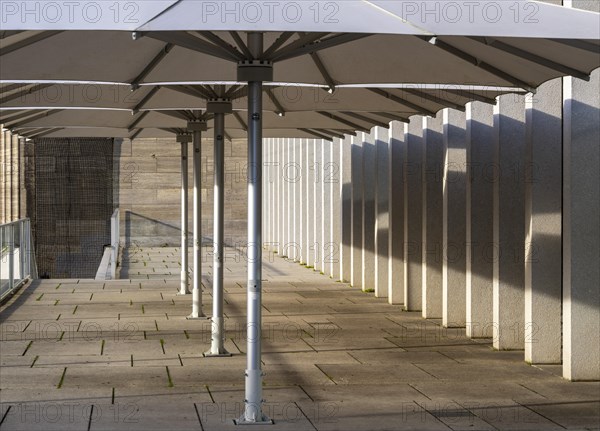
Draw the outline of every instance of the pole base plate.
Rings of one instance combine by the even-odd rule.
[[[256,425],[274,425],[275,422],[271,419],[266,416],[263,416],[262,421],[247,421],[244,416],[243,416],[238,419],[234,419],[233,421],[234,425],[251,425],[249,426]]]
[[[184,293],[178,292],[176,296],[186,296],[191,295],[191,292]]]
[[[206,316],[202,313],[197,316],[190,315],[185,318],[188,320],[205,320],[206,318]]]
[[[213,357],[229,357],[233,356],[233,354],[225,350],[221,351],[223,352],[217,353],[213,353],[210,351],[205,352],[204,351],[203,356],[208,358]]]

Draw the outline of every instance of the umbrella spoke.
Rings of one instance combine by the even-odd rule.
[[[238,46],[242,51],[246,57],[247,59],[252,58],[252,54],[247,46],[239,35],[239,33],[235,31],[229,31],[230,34]]]
[[[380,112],[372,112],[372,114],[395,121],[399,121],[404,123],[408,123],[410,121],[408,117],[404,117],[396,113]]]
[[[271,61],[279,61],[288,60],[296,57],[341,45],[344,44],[371,36],[373,34],[346,33],[342,33],[317,42],[313,42],[306,43],[299,47],[287,50],[287,48],[293,44],[287,46],[272,56]]]
[[[169,43],[172,43],[183,48],[209,55],[229,61],[237,62],[238,58],[234,56],[228,51],[219,46],[215,45],[188,33],[176,31],[157,31],[159,32],[136,33],[135,38],[137,39],[141,36],[147,36],[154,39]]]
[[[135,118],[127,127],[128,130],[131,131],[136,128],[137,125],[147,116],[150,111],[144,111]]]
[[[364,122],[375,125],[380,127],[387,128],[389,127],[389,122],[383,122],[366,116],[355,112],[349,111],[341,111],[340,113],[350,117],[352,117]]]
[[[395,102],[410,108],[416,111],[416,113],[424,113],[431,116],[435,116],[436,114],[435,112],[428,109],[415,103],[406,100],[400,97],[388,92],[381,89],[375,88],[369,88],[368,90],[372,92]]]
[[[64,31],[44,31],[22,40],[0,49],[0,56],[2,56],[13,52],[49,38],[58,34],[62,33]]]
[[[265,91],[267,95],[272,102],[274,104],[278,111],[276,113],[281,116],[285,116],[285,110],[274,94],[273,95],[272,89],[268,88],[265,87]]]
[[[272,61],[278,60],[281,56],[289,55],[297,50],[310,44],[328,35],[330,33],[322,32],[320,33],[309,33],[292,42],[284,47],[280,49],[276,50],[268,56],[264,55],[264,59]]]
[[[600,54],[600,45],[588,42],[583,40],[571,39],[548,39],[554,42],[558,43],[574,48],[586,51],[597,54]]]
[[[268,58],[278,49],[294,35],[294,32],[283,32],[269,48],[263,54],[265,58]]]
[[[245,59],[244,55],[234,47],[218,36],[213,33],[209,31],[203,31],[199,32],[196,32],[206,39],[211,42],[227,51],[234,56],[239,60]]]
[[[132,111],[136,113],[145,106],[145,104],[151,100],[157,93],[160,88],[160,86],[156,86],[152,88],[152,90],[145,96],[144,96],[142,100],[134,107]]]
[[[586,81],[590,81],[590,76],[584,72],[556,62],[529,52],[494,39],[475,37],[470,37],[469,39],[477,42],[486,46],[488,46],[510,54],[528,61],[539,64],[543,66],[565,74],[573,76]]]
[[[419,39],[424,40],[445,51],[484,70],[520,88],[523,88],[529,92],[536,93],[535,85],[527,83],[516,77],[487,63],[480,60],[472,55],[465,52],[443,41],[436,37],[424,39],[419,37]]]
[[[9,129],[18,128],[26,125],[30,122],[33,122],[38,120],[58,113],[64,111],[62,110],[46,110],[48,111],[43,111],[43,112],[28,118],[25,120],[20,122],[14,123],[16,122],[10,122],[4,125]]]
[[[317,111],[317,113],[327,118],[329,118],[346,125],[356,130],[359,130],[363,132],[368,133],[369,129],[352,122],[329,112],[325,111]]]
[[[167,55],[172,49],[174,45],[168,42],[161,50],[153,59],[140,73],[137,77],[133,79],[130,83],[133,89],[139,88],[140,82],[144,80],[160,63]]]
[[[23,97],[27,95],[35,93],[51,86],[53,84],[35,84],[32,86],[30,86],[10,95],[5,96],[0,99],[0,104],[4,104],[16,99]]]
[[[416,96],[423,99],[437,104],[442,105],[442,107],[449,107],[460,111],[465,112],[466,108],[465,106],[451,101],[443,98],[439,95],[432,95],[422,91],[415,89],[405,88],[401,91]]]

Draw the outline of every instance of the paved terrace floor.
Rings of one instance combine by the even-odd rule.
[[[264,263],[264,383],[265,411],[277,421],[275,426],[251,429],[286,430],[533,430],[600,429],[600,383],[570,383],[560,378],[560,367],[535,367],[523,363],[523,352],[495,352],[487,339],[475,342],[464,337],[464,330],[444,330],[438,321],[424,321],[418,313],[402,312],[401,308],[280,258]],[[233,358],[203,358],[201,353],[209,347],[210,329],[208,321],[188,321],[191,297],[177,296],[179,261],[177,249],[132,250],[122,267],[132,279],[102,282],[87,280],[38,280],[28,286],[1,308],[1,366],[0,387],[2,430],[235,430],[231,420],[240,415],[244,399],[246,274],[244,262],[230,257],[226,264],[226,306],[227,346]],[[205,311],[210,312],[211,296],[204,289]],[[204,268],[210,278],[210,264]]]

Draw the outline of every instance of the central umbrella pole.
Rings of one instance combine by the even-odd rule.
[[[223,289],[224,239],[224,171],[225,113],[232,112],[230,100],[220,100],[209,101],[207,105],[207,113],[214,113],[214,217],[213,240],[214,244],[213,259],[213,314],[211,319],[212,335],[211,347],[209,351],[205,352],[204,357],[232,356],[224,347],[224,330],[223,307],[224,298]]]
[[[254,58],[238,63],[238,81],[248,81],[248,234],[247,257],[248,262],[247,311],[247,368],[245,372],[245,405],[244,412],[236,424],[271,424],[274,422],[263,414],[261,354],[261,301],[262,279],[262,234],[261,230],[262,218],[262,93],[263,81],[271,81],[273,75],[271,63],[258,60],[263,56],[263,33],[250,32],[248,36],[248,49]]]
[[[181,271],[179,295],[186,295],[190,293],[188,283],[188,144],[190,141],[190,135],[186,134],[177,135],[177,140],[181,145]]]
[[[201,220],[201,144],[202,132],[207,130],[207,126],[205,122],[199,121],[188,122],[188,131],[192,132],[193,144],[193,189],[193,266],[194,270],[193,277],[192,300],[192,312],[187,319],[198,319],[204,316],[202,309],[202,277],[201,254],[202,241]]]

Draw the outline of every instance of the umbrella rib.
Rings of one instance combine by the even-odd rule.
[[[264,53],[263,56],[266,58],[268,58],[278,49],[294,35],[294,32],[283,32],[273,43]]]
[[[361,33],[342,33],[317,42],[306,43],[299,47],[290,50],[286,49],[292,45],[292,43],[274,54],[271,59],[273,61],[283,61],[307,54],[330,48],[364,38],[371,36],[373,34]]]
[[[228,43],[215,34],[209,31],[202,31],[197,33],[209,41],[227,51],[233,56],[237,57],[240,61],[245,59],[244,54]]]
[[[351,135],[356,136],[356,133],[353,131],[343,131],[331,129],[313,129],[329,135],[330,136],[329,140],[330,140],[334,137],[340,138],[344,138],[344,133],[350,134]]]
[[[436,113],[428,109],[390,93],[378,88],[369,88],[368,90],[372,92],[395,102],[408,107],[414,110],[418,113],[424,113],[431,116],[435,116]]]
[[[218,99],[219,97],[219,96],[215,89],[212,87],[208,85],[201,85],[201,89],[202,88],[211,96],[208,98]]]
[[[374,119],[365,116],[357,113],[356,112],[346,111],[339,112],[350,117],[356,118],[356,119],[382,127],[387,128],[389,127],[389,123],[387,123]]]
[[[426,41],[443,50],[484,70],[514,85],[533,93],[536,91],[533,85],[525,82],[516,77],[489,64],[480,60],[472,55],[465,52],[437,38],[428,38]]]
[[[231,136],[226,132],[224,132],[225,138],[231,142],[232,140]]]
[[[228,94],[227,97],[232,100],[235,100],[245,95],[247,95],[247,88],[246,86],[242,86],[242,87],[238,89],[232,93]]]
[[[136,128],[137,125],[147,116],[150,111],[144,111],[127,126],[128,131],[130,131]]]
[[[145,35],[154,39],[169,43],[172,43],[183,48],[191,50],[219,58],[229,61],[237,62],[239,60],[227,51],[220,47],[187,33],[174,31],[145,32]]]
[[[0,32],[0,39],[4,39],[11,36],[18,34],[23,32],[23,30],[6,30]]]
[[[326,111],[317,111],[317,113],[327,118],[329,118],[339,122],[348,126],[356,130],[358,130],[367,133],[370,131],[366,128],[336,115]]]
[[[471,101],[479,101],[485,103],[492,104],[496,104],[496,99],[488,97],[472,92],[465,90],[444,89],[445,92],[468,98]]]
[[[322,76],[332,92],[335,90],[336,86],[335,82],[322,62],[321,58],[319,56],[317,52],[313,52],[309,54],[317,67]]]
[[[299,128],[298,130],[306,133],[319,139],[324,139],[328,140],[331,139],[330,137],[324,134],[322,134],[312,129],[304,128]]]
[[[7,93],[13,90],[26,87],[27,85],[28,84],[15,83],[13,84],[8,84],[4,86],[0,87],[0,93]]]
[[[225,93],[224,98],[226,98],[230,99],[232,94],[233,94],[243,86],[237,85],[232,85]]]
[[[62,110],[46,110],[37,115],[35,115],[20,122],[16,123],[12,122],[5,125],[9,128],[16,128],[20,127],[25,126],[29,123],[58,113],[64,111]]]
[[[32,115],[32,112],[28,110],[17,110],[13,111],[0,111],[0,114],[3,114],[5,112],[9,112],[12,114],[8,115],[0,116],[0,123],[5,124],[6,122],[13,121]]]
[[[597,54],[600,54],[600,45],[599,45],[582,40],[574,39],[548,39],[557,43],[563,44],[570,47],[586,51]]]
[[[172,43],[167,43],[161,50],[152,60],[141,72],[136,78],[132,80],[130,84],[135,88],[139,87],[139,83],[148,76],[148,74],[152,72],[166,56],[170,52],[174,46]]]
[[[272,102],[278,110],[277,114],[285,115],[286,111],[277,99],[270,88],[266,87],[265,86],[265,91],[267,95]]]
[[[440,96],[433,96],[423,91],[409,88],[405,88],[401,91],[416,96],[434,103],[440,104],[450,108],[452,108],[463,112],[467,109],[462,105],[443,98]]]
[[[183,111],[162,110],[159,110],[155,112],[157,112],[161,114],[175,118],[180,120],[189,121],[190,119],[188,114]]]
[[[247,126],[239,114],[239,113],[234,111],[233,114],[234,118],[236,118],[236,119],[242,127],[244,131],[247,131]]]
[[[27,95],[30,94],[35,93],[51,86],[52,84],[35,84],[30,87],[17,92],[11,95],[6,96],[0,99],[0,104],[3,104]]]
[[[136,113],[148,102],[153,98],[160,88],[160,86],[155,86],[132,110],[135,114]]]
[[[488,40],[487,38],[473,37],[469,38],[483,45],[488,46],[518,57],[528,61],[536,63],[553,70],[570,75],[589,82],[590,76],[584,72],[565,65],[537,55],[497,40]]]
[[[384,112],[371,112],[372,114],[380,116],[384,118],[396,121],[399,121],[407,123],[410,121],[408,117],[404,117],[400,115],[392,113]]]
[[[41,138],[55,132],[57,132],[65,129],[63,128],[49,128],[51,129],[46,129],[42,131],[42,132],[35,135],[33,137],[37,138]]]
[[[140,129],[138,129],[132,134],[129,137],[130,140],[134,140],[143,130],[141,127]]]
[[[63,32],[61,31],[44,31],[15,43],[0,49],[0,56],[6,55],[13,52],[49,38]]]
[[[276,50],[268,56],[264,55],[263,58],[266,60],[276,61],[281,57],[292,54],[297,50],[312,44],[313,42],[326,36],[331,33],[323,32],[317,33],[309,33],[303,36],[280,49]]]
[[[230,34],[240,49],[246,57],[246,58],[251,59],[253,56],[249,49],[242,39],[236,31],[229,31]]]

